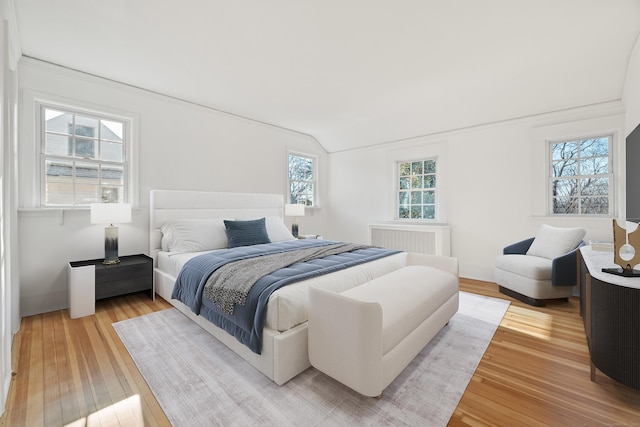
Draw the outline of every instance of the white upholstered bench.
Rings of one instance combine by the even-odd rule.
[[[309,358],[312,366],[365,396],[380,396],[384,390],[442,328],[458,310],[458,278],[457,261],[453,258],[420,256],[420,264],[432,264],[437,267],[425,265],[409,265],[343,292],[339,293],[315,287],[310,288],[310,305],[308,326]]]

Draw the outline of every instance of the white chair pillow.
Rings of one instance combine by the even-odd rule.
[[[554,227],[543,224],[539,230],[535,238],[527,252],[527,255],[537,256],[549,259],[553,259],[565,254],[576,248],[582,240],[586,233],[585,229],[579,228],[564,228]]]

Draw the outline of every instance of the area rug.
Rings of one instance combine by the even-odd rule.
[[[447,424],[505,313],[509,305],[509,301],[460,292],[460,309],[452,319],[385,391],[379,400],[362,396],[313,368],[308,369],[282,386],[278,386],[174,308],[115,323],[116,330],[171,423],[175,426],[360,426],[443,426]]]

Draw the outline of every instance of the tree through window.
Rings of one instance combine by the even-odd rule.
[[[316,185],[315,160],[313,157],[293,154],[289,154],[288,159],[289,199],[289,203],[296,204],[302,204],[306,206],[315,206],[316,203],[315,198]]]
[[[601,136],[593,138],[560,142],[550,144],[551,164],[550,179],[552,214],[583,215],[609,215],[612,204],[612,197],[611,136]]]
[[[397,211],[397,215],[398,219],[425,219],[432,220],[436,218],[436,193],[437,189],[436,168],[436,159],[429,159],[420,161],[400,162],[398,165],[398,179],[397,184],[398,188]]]

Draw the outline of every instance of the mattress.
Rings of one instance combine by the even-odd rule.
[[[340,292],[362,284],[372,279],[403,267],[406,263],[406,253],[399,253],[387,257],[339,271],[292,284],[279,289],[270,296],[267,306],[267,311],[265,327],[282,332],[286,331],[308,320],[308,288],[313,285],[334,291]],[[191,258],[211,251],[176,254],[162,251],[158,255],[158,269],[175,278],[184,264]]]

